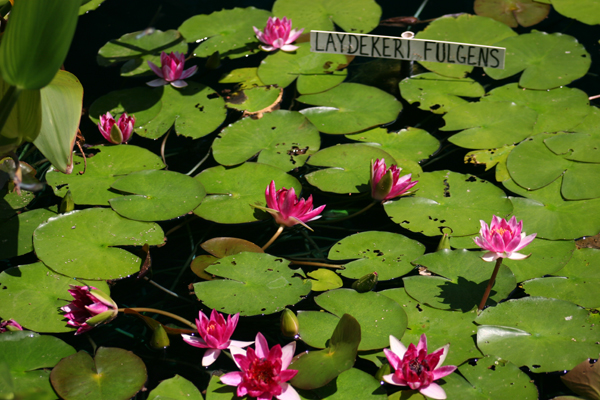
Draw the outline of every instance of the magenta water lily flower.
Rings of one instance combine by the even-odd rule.
[[[161,66],[160,68],[153,63],[148,61],[149,66],[155,74],[161,78],[147,82],[147,85],[154,87],[162,86],[170,83],[173,87],[180,88],[186,87],[187,84],[184,80],[195,74],[197,70],[197,66],[194,66],[184,71],[185,55],[182,53],[176,52],[172,52],[169,54],[163,51],[160,56],[161,62]]]
[[[11,319],[0,322],[0,333],[8,332],[13,331],[21,331],[23,330],[22,326],[12,319]]]
[[[390,349],[384,349],[384,353],[394,371],[394,373],[383,376],[384,381],[394,385],[403,386],[407,386],[414,390],[418,390],[422,395],[435,399],[446,399],[445,391],[437,384],[433,382],[450,374],[456,370],[457,366],[441,366],[448,354],[449,344],[427,355],[427,339],[424,333],[420,338],[419,342],[417,346],[411,343],[407,349],[396,337],[390,335]]]
[[[86,332],[98,325],[110,322],[118,315],[118,308],[116,304],[110,297],[100,290],[94,287],[70,285],[69,293],[73,296],[74,300],[66,306],[60,307],[65,312],[65,316],[68,320],[67,324],[77,328],[76,335]]]
[[[100,121],[98,125],[99,130],[104,138],[112,144],[119,144],[128,142],[131,137],[135,123],[135,116],[128,116],[127,113],[122,113],[117,123],[109,111],[105,114],[100,116]]]
[[[263,31],[261,31],[257,28],[253,27],[256,37],[264,44],[260,47],[266,51],[273,51],[279,49],[283,51],[295,51],[298,47],[291,44],[301,35],[305,28],[298,30],[292,29],[292,20],[285,17],[281,20],[276,17],[269,17],[267,24]]]
[[[480,236],[474,238],[475,243],[480,247],[488,251],[481,259],[490,262],[494,261],[499,258],[507,258],[515,260],[521,260],[530,256],[518,253],[518,251],[522,249],[534,240],[536,233],[526,236],[525,232],[522,232],[522,220],[518,224],[515,215],[508,221],[493,215],[492,221],[489,227],[482,219],[481,222]]]
[[[202,365],[206,367],[212,364],[220,354],[221,350],[228,349],[233,345],[239,348],[248,346],[255,342],[248,342],[229,340],[237,325],[239,317],[239,312],[233,316],[228,315],[227,322],[223,316],[215,310],[212,310],[210,318],[207,318],[203,312],[199,311],[199,319],[195,319],[198,331],[200,337],[184,334],[182,334],[183,340],[192,346],[207,349],[202,359]]]
[[[220,377],[221,382],[230,386],[237,386],[237,396],[242,397],[247,395],[262,400],[268,400],[274,397],[280,400],[300,400],[298,393],[287,382],[295,376],[298,371],[287,369],[292,360],[295,350],[295,342],[290,343],[282,348],[279,344],[270,349],[266,340],[259,332],[256,336],[256,350],[249,348],[245,350],[235,347],[231,347],[231,352],[237,365],[241,371],[226,373]]]
[[[411,174],[400,176],[401,169],[395,165],[393,165],[388,169],[385,163],[385,159],[377,159],[375,163],[371,162],[371,177],[372,199],[379,201],[389,200],[405,194],[419,182],[417,181],[411,181]]]

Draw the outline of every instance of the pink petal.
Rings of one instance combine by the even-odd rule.
[[[443,352],[440,356],[439,360],[437,364],[434,368],[435,369],[440,367],[443,363],[444,362],[449,350],[449,344],[446,344],[446,345],[439,349],[438,349],[432,353],[434,353],[440,350],[443,350]]]
[[[162,86],[168,84],[168,83],[166,80],[162,79],[156,79],[146,83],[149,86],[153,87],[157,87]]]
[[[401,365],[401,358],[392,351],[388,349],[383,349],[384,353],[390,365],[396,370],[400,369]]]
[[[290,43],[294,41],[303,33],[304,29],[305,28],[303,28],[299,30],[295,30],[295,29],[290,32],[290,35],[288,39],[288,43]]]
[[[495,252],[486,252],[482,257],[483,260],[487,262],[492,262],[501,257],[501,254],[499,254]]]
[[[267,51],[272,51],[276,50],[276,48],[272,46],[268,45],[268,46],[263,45],[261,46],[260,46],[262,50]]]
[[[190,77],[196,73],[197,71],[197,66],[192,66],[192,67],[184,71],[183,72],[180,78],[181,79],[186,79]]]
[[[301,399],[297,392],[296,392],[292,386],[287,383],[280,383],[281,389],[282,387],[282,392],[280,395],[276,396],[277,399],[282,400],[299,400]]]
[[[522,254],[517,252],[510,252],[512,253],[507,253],[507,257],[505,258],[508,258],[512,260],[522,260],[527,258],[531,256],[531,254],[527,255]]]
[[[528,236],[522,238],[518,247],[514,249],[514,251],[518,251],[522,249],[529,244],[534,240],[537,234],[535,233]],[[524,234],[525,233],[521,234],[524,235]]]
[[[148,64],[152,71],[161,78],[164,78],[164,76],[161,69],[153,63],[149,61],[147,61]]]
[[[420,352],[421,350],[425,350],[423,351],[427,352],[427,339],[425,334],[422,334],[420,338],[419,342],[417,346],[417,352]]]
[[[282,366],[282,370],[285,370],[290,364],[294,356],[296,346],[296,342],[291,342],[282,348],[282,354],[281,358]]]
[[[292,44],[288,44],[280,47],[282,51],[289,52],[297,50],[299,47],[300,46],[290,45]]]
[[[389,375],[384,375],[382,378],[384,381],[393,385],[402,386],[407,386],[407,382],[403,379],[399,378],[396,374],[387,374]]]
[[[419,388],[419,392],[425,396],[429,397],[430,398],[438,400],[442,400],[446,399],[446,394],[444,390],[437,384],[436,383],[432,383],[426,387]]]
[[[255,343],[256,353],[259,358],[267,358],[269,354],[269,349],[268,344],[266,340],[263,335],[259,332],[258,334],[257,332]]]
[[[206,343],[202,338],[195,336],[185,334],[181,334],[182,337],[185,342],[195,347],[202,348],[207,348],[207,344]]]
[[[246,354],[246,350],[243,349],[238,347],[232,346],[230,346],[229,349],[232,357],[237,366],[242,370],[244,370],[238,361],[238,357],[242,357],[245,358],[247,353]]]
[[[206,367],[210,365],[215,362],[217,358],[220,354],[221,350],[209,348],[205,352],[202,358],[202,366]]]
[[[454,372],[457,368],[456,366],[441,366],[443,367],[439,367],[433,371],[433,380],[436,380],[444,377]]]
[[[219,378],[222,383],[229,386],[237,386],[242,383],[243,378],[243,374],[240,372],[231,372],[223,375]]]
[[[254,344],[254,341],[240,341],[232,340],[231,339],[229,348],[233,346],[240,348],[246,347],[250,345]]]

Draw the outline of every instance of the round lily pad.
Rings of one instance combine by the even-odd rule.
[[[158,90],[154,90],[147,86],[115,91],[109,93],[95,100],[90,107],[89,112],[89,116],[93,123],[99,124],[99,117],[107,112],[114,116],[120,115],[125,112],[135,117],[135,121],[134,132],[136,132],[147,123],[158,115],[162,107],[161,97],[162,93]]]
[[[306,274],[311,278],[312,286],[312,291],[325,291],[339,288],[343,286],[343,281],[335,272],[322,268],[308,273]]]
[[[492,215],[509,215],[513,207],[503,191],[489,182],[472,176],[449,171],[435,171],[421,174],[417,186],[418,190],[414,196],[406,197],[384,203],[385,211],[394,221],[403,227],[415,232],[420,232],[428,236],[435,236],[443,234],[445,229],[451,229],[451,236],[462,236],[474,234],[480,230],[479,220],[490,220]]]
[[[551,6],[547,4],[540,3],[533,0],[476,0],[474,6],[475,13],[478,15],[492,18],[509,26],[515,28],[520,25],[524,27],[532,26],[540,22],[546,18],[550,12]]]
[[[154,389],[148,394],[148,400],[163,400],[167,399],[172,400],[204,400],[200,392],[192,382],[176,374],[174,377],[163,381]]]
[[[259,212],[251,206],[256,204],[264,206],[266,202],[265,197],[265,190],[273,179],[278,190],[284,187],[288,189],[293,187],[296,193],[300,194],[302,188],[298,180],[278,168],[258,163],[245,163],[235,168],[227,168],[220,166],[207,169],[203,171],[194,178],[202,183],[208,195],[194,213],[205,219],[221,223],[230,224],[250,222],[269,217],[265,213]]]
[[[520,252],[531,255],[527,259],[521,260],[516,260],[504,259],[503,264],[507,266],[514,274],[517,282],[522,282],[528,279],[536,278],[555,273],[563,268],[569,261],[573,255],[575,248],[575,243],[572,241],[551,241],[537,238]],[[524,224],[524,228],[528,234],[536,232],[531,230],[530,226]]]
[[[546,138],[544,142],[549,149],[556,154],[562,156],[568,160],[592,163],[600,163],[600,137],[599,133],[592,134],[576,132],[570,133],[563,133]]]
[[[250,113],[254,113],[262,111],[274,105],[280,98],[282,89],[272,86],[262,86],[260,87],[248,88],[232,94],[226,103],[227,107]]]
[[[127,218],[142,221],[159,221],[173,219],[192,211],[199,205],[206,194],[200,182],[186,175],[171,171],[160,171],[155,170],[135,172],[117,180],[110,186],[115,190],[132,194],[114,198],[109,201],[112,208],[121,215]]]
[[[146,368],[142,360],[132,352],[117,348],[99,347],[93,359],[86,351],[81,351],[62,360],[53,369],[50,377],[54,388],[61,398],[68,400],[125,400],[129,399],[142,389],[147,378]]]
[[[194,283],[194,291],[199,300],[209,307],[230,314],[239,313],[244,316],[271,314],[280,311],[287,306],[295,304],[311,291],[311,283],[296,276],[295,272],[288,267],[289,262],[281,258],[262,253],[254,253],[246,252],[224,257],[217,261],[206,269],[207,273],[221,277],[225,279]]]
[[[552,0],[552,4],[557,12],[569,18],[575,19],[589,25],[596,25],[600,24],[600,5],[597,1],[591,0]]]
[[[399,234],[388,232],[369,231],[348,236],[332,246],[327,256],[330,260],[358,259],[345,264],[345,269],[340,271],[341,275],[351,279],[357,279],[369,273],[377,272],[379,281],[397,278],[409,272],[414,268],[409,262],[424,254],[426,248],[420,243]]]
[[[393,96],[375,87],[354,83],[343,83],[323,93],[302,95],[296,99],[300,102],[317,106],[305,109],[301,111],[316,127],[321,132],[332,134],[346,134],[360,131],[395,120],[402,109],[401,103]]]
[[[271,165],[286,171],[303,166],[310,155],[316,153],[320,146],[320,138],[318,130],[300,113],[292,111],[280,110],[264,115],[261,119],[256,120],[245,118],[234,123],[225,128],[215,140],[213,144],[213,155],[216,161],[223,165],[229,166],[242,163],[260,152],[257,161],[263,164]]]
[[[71,212],[52,218],[46,223],[39,226],[34,233],[33,243],[37,255],[48,267],[57,272],[68,276],[86,279],[103,280],[124,278],[139,271],[143,261],[138,256],[115,246],[129,246],[158,245],[163,243],[164,234],[161,228],[156,224],[129,220],[122,217],[112,210],[103,208],[92,208],[84,210]]]
[[[352,368],[343,372],[335,379],[323,387],[315,389],[314,393],[322,399],[333,400],[343,400],[352,398],[354,400],[385,400],[388,398],[380,382],[371,375],[363,371],[356,368]]]
[[[0,259],[9,258],[26,254],[33,250],[33,245],[32,238],[34,230],[42,223],[46,221],[51,217],[56,215],[55,212],[45,209],[38,209],[22,213],[0,224]]]
[[[535,372],[546,372],[570,369],[588,358],[598,357],[598,332],[600,317],[568,301],[538,297],[528,297],[508,301],[482,311],[476,320],[478,325],[477,345],[484,354],[494,354],[519,366],[526,366]]]
[[[69,285],[74,284],[83,285],[88,284],[110,294],[108,285],[103,281],[80,281],[74,282],[72,278],[61,275],[51,270],[42,263],[38,263],[10,268],[0,274],[0,287],[6,288],[0,291],[0,316],[4,319],[14,319],[25,328],[39,332],[73,332],[75,328],[68,326],[60,307],[67,305],[72,300],[72,296],[68,293]]]
[[[258,69],[257,67],[253,68],[241,68],[235,69],[231,71],[220,79],[218,83],[239,83],[240,89],[249,89],[265,85],[259,78],[257,73]]]
[[[549,34],[535,30],[531,33],[507,38],[495,45],[506,48],[506,54],[505,69],[484,68],[485,72],[493,79],[503,79],[524,71],[519,80],[519,85],[524,88],[537,89],[549,89],[569,84],[587,73],[591,63],[591,58],[583,46],[574,37],[559,33]]]

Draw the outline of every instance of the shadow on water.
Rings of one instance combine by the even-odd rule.
[[[451,309],[461,310],[463,312],[468,312],[478,305],[482,298],[488,282],[487,280],[480,283],[468,280],[463,277],[458,277],[457,284],[447,280],[443,285],[438,286],[441,291],[438,297],[442,299],[441,303],[449,305]],[[493,305],[497,303],[492,300],[488,299],[488,305]],[[498,292],[492,290],[490,293],[490,298]]]

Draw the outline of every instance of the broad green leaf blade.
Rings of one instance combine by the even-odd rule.
[[[324,386],[313,391],[315,397],[306,397],[312,399],[341,400],[351,399],[356,400],[386,400],[387,398],[385,391],[380,382],[376,380],[373,376],[359,369],[352,368],[343,372],[336,378]],[[300,391],[301,396],[304,394]]]
[[[487,171],[495,166],[496,166],[495,175],[495,179],[500,182],[511,179],[506,166],[506,161],[508,156],[514,147],[514,145],[510,145],[499,148],[484,150],[474,151],[467,154],[464,159],[466,163],[481,164],[485,164],[486,166],[485,170]]]
[[[251,242],[242,239],[226,237],[218,237],[209,240],[201,244],[202,249],[208,252],[214,256],[220,258],[230,255],[237,254],[243,252],[250,252],[263,253],[262,248]]]
[[[6,186],[2,189],[0,189],[0,223],[5,221],[17,214],[19,210],[27,206],[35,197],[33,193],[25,191],[20,195],[18,193],[11,191],[10,192]]]
[[[79,15],[82,15],[94,10],[98,8],[105,0],[82,0],[81,5],[79,9]]]
[[[47,221],[51,217],[56,216],[55,212],[45,209],[36,209],[34,210],[22,213],[12,218],[5,222],[0,224],[0,243],[3,243],[0,247],[0,259],[9,258],[26,254],[33,251],[33,245],[32,238],[34,230],[42,223]]]
[[[99,347],[93,359],[88,353],[81,351],[64,359],[53,368],[50,378],[55,391],[65,400],[125,400],[129,399],[142,389],[147,377],[146,367],[141,359],[132,352],[117,348]]]
[[[503,264],[507,266],[514,274],[517,282],[522,282],[529,279],[536,278],[551,274],[554,275],[568,263],[572,256],[575,249],[575,243],[571,241],[552,241],[540,239],[536,237],[522,252],[531,256],[523,260],[517,260],[503,259]],[[534,232],[531,226],[524,224],[524,228],[530,233]],[[515,213],[519,218],[521,217]]]
[[[343,281],[335,272],[322,268],[308,273],[306,274],[311,278],[312,288],[313,291],[325,291],[339,288],[343,286]]]
[[[227,99],[226,106],[229,108],[236,109],[242,111],[246,111],[247,114],[254,115],[251,113],[264,113],[264,109],[268,109],[277,102],[282,94],[282,90],[274,86],[262,86],[260,87],[248,88],[235,93]]]
[[[149,87],[136,87],[136,88],[113,91],[95,100],[90,107],[89,112],[89,116],[94,124],[98,124],[100,116],[110,112],[113,117],[119,116],[125,112],[129,115],[136,118],[134,130],[138,134],[145,124],[156,117],[162,109],[162,100],[161,102],[162,91],[158,90],[154,90]]]
[[[46,265],[55,271],[69,276],[95,280],[119,279],[124,278],[139,271],[143,261],[134,254],[115,246],[129,246],[158,245],[163,243],[164,235],[162,229],[156,224],[129,220],[122,217],[110,209],[100,208],[91,208],[84,210],[71,212],[52,218],[46,223],[40,226],[34,233],[34,247],[37,255]]]
[[[5,154],[16,149],[23,141],[33,141],[39,133],[42,123],[42,111],[40,90],[22,90],[16,103],[13,107],[5,123],[0,132],[0,154]],[[5,97],[9,88],[9,84],[0,77],[0,99]]]
[[[600,5],[597,1],[591,0],[552,0],[552,4],[557,12],[569,18],[575,19],[589,25],[595,25],[600,24]]]
[[[241,68],[235,69],[230,72],[222,77],[219,81],[219,83],[240,83],[240,89],[249,89],[265,85],[260,79],[257,74],[258,68]]]
[[[200,392],[193,383],[178,375],[176,375],[172,378],[164,380],[154,389],[148,394],[148,400],[204,400]]]
[[[537,2],[533,0],[476,0],[474,6],[474,10],[477,15],[492,18],[509,26],[515,28],[519,26],[527,27],[535,25],[545,19],[548,15],[551,9],[550,5]]]

